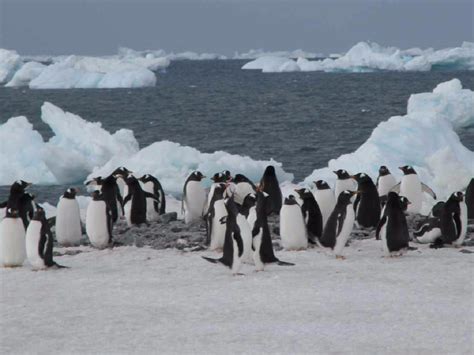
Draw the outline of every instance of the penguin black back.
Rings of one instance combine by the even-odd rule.
[[[25,194],[25,189],[31,185],[32,184],[22,180],[16,180],[12,185],[11,184],[9,197],[7,203],[7,207],[14,208],[18,210],[19,210],[19,206],[21,197]]]
[[[380,221],[377,229],[376,234],[380,234],[380,229],[386,222],[386,241],[388,249],[390,252],[402,250],[409,247],[409,233],[408,226],[401,201],[398,194],[394,192],[389,192],[384,212],[384,215]]]
[[[319,240],[322,246],[333,249],[335,246],[337,237],[341,231],[346,218],[347,210],[347,206],[351,204],[351,200],[353,193],[349,191],[344,191],[339,194],[336,205],[333,211],[329,217],[325,226],[324,227],[321,237]]]
[[[49,223],[46,217],[44,209],[37,204],[37,208],[32,219],[41,223],[40,238],[38,246],[38,253],[43,260],[46,267],[50,267],[55,266],[59,268],[67,268],[64,266],[60,265],[53,261],[53,250],[54,238],[52,233],[50,227]]]
[[[143,183],[151,182],[153,185],[153,194],[155,194],[158,199],[158,200],[154,202],[154,206],[156,213],[157,211],[160,215],[165,213],[166,209],[166,201],[165,194],[163,188],[161,184],[157,178],[149,174],[144,174],[146,175],[142,176],[139,180]]]
[[[124,206],[129,200],[131,204],[130,216],[130,220],[132,224],[138,224],[147,223],[146,214],[146,198],[148,197],[156,199],[154,195],[146,192],[142,189],[138,180],[132,175],[127,177],[126,181],[128,188],[128,194],[125,198],[123,202]]]
[[[358,183],[358,189],[359,193],[356,198],[354,205],[354,207],[356,214],[356,221],[361,227],[370,228],[375,228],[379,222],[381,211],[381,205],[377,189],[371,178],[367,174],[359,173],[354,176]]]
[[[252,208],[256,203],[256,198],[255,194],[251,194],[250,192],[244,199],[242,204],[240,208],[240,214],[241,214],[247,218],[249,214],[250,208]]]
[[[33,218],[34,212],[34,201],[35,195],[34,195],[30,193],[22,193],[24,194],[20,197],[18,206],[19,214],[21,218],[25,228],[26,229],[28,225],[30,220]]]
[[[440,220],[441,236],[439,241],[435,242],[435,244],[450,244],[454,241],[458,239],[462,228],[460,204],[463,200],[463,196],[462,192],[457,192],[452,194],[445,204],[441,214]]]
[[[303,188],[295,190],[303,201],[303,203],[301,207],[304,219],[306,221],[307,229],[309,235],[314,238],[320,238],[322,234],[323,224],[322,214],[318,204],[313,195],[308,189]]]
[[[222,200],[224,195],[225,189],[226,187],[224,183],[219,183],[213,190],[213,195],[211,199],[207,213],[205,217],[206,221],[207,229],[207,234],[206,245],[210,245],[211,240],[212,228],[212,222],[215,216],[215,202],[219,200]]]
[[[468,215],[468,219],[474,219],[474,178],[472,178],[466,190],[465,196],[465,200],[467,207]]]
[[[244,175],[242,174],[236,174],[234,178],[233,177],[233,182],[236,184],[245,182],[251,185],[254,191],[256,191],[256,187],[254,183]]]
[[[267,214],[276,213],[274,214],[279,214],[282,204],[282,194],[276,174],[274,166],[267,166],[261,179],[260,184],[260,188],[269,195],[267,205]]]
[[[238,208],[234,201],[232,197],[227,199],[225,204],[226,208],[228,214],[226,220],[226,228],[224,245],[223,250],[223,256],[220,260],[220,262],[229,267],[232,267],[234,255],[234,247],[233,240],[235,240],[237,244],[238,250],[238,256],[241,257],[243,253],[243,241],[240,233],[240,229],[237,223]]]
[[[262,239],[260,251],[260,257],[263,263],[268,263],[277,262],[279,261],[274,254],[273,246],[270,231],[268,224],[268,206],[270,197],[265,193],[259,190],[256,195],[256,220],[252,232],[252,237],[255,237],[262,229]]]

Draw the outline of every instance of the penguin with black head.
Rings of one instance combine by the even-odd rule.
[[[380,198],[385,197],[386,201],[386,197],[392,188],[397,184],[396,180],[388,168],[384,165],[382,165],[379,169],[379,177],[378,175],[376,186],[377,184],[377,190]]]
[[[269,165],[271,166],[267,166],[261,179],[259,187],[264,192],[268,194],[267,209],[267,214],[279,214],[280,210],[282,206],[282,194],[276,174],[274,166]]]
[[[233,180],[234,183],[236,188],[235,191],[234,195],[234,199],[237,204],[242,205],[244,201],[245,198],[250,194],[255,194],[256,190],[256,186],[255,185],[252,181],[242,174],[236,174]]]
[[[10,207],[15,209],[20,213],[21,213],[19,210],[20,200],[25,193],[25,190],[33,184],[22,180],[16,180],[12,185],[11,184],[9,197],[7,203],[7,207]]]
[[[91,243],[95,248],[102,249],[108,247],[112,242],[112,214],[103,196],[100,191],[97,190],[92,193],[92,200],[89,202],[86,213],[86,233]]]
[[[82,233],[80,211],[79,205],[76,199],[77,189],[73,188],[68,188],[61,197],[57,206],[57,213],[55,222],[56,230],[56,238],[59,244],[63,246],[72,246],[79,245],[82,237]]]
[[[151,193],[144,191],[141,187],[140,183],[133,175],[129,175],[126,179],[126,181],[128,188],[128,195],[124,199],[123,203],[126,221],[129,226],[134,225],[139,225],[147,222],[147,198],[153,199],[155,201],[159,200],[157,196]]]
[[[214,189],[221,184],[225,184],[227,180],[227,177],[224,172],[219,172],[217,173],[216,173],[210,178],[213,182],[210,187],[210,189],[207,198],[207,202],[206,209],[208,212],[211,202],[212,198],[214,195]]]
[[[466,190],[465,195],[465,200],[467,207],[468,215],[468,219],[474,219],[474,178],[472,178]]]
[[[124,205],[122,196],[121,196],[119,188],[117,184],[117,176],[124,177],[120,175],[116,175],[112,174],[105,178],[99,177],[94,178],[91,180],[86,182],[86,185],[95,185],[99,186],[103,198],[106,203],[112,214],[112,220],[114,224],[117,221],[120,214],[123,214],[123,207]]]
[[[355,215],[356,221],[359,226],[365,228],[376,228],[380,218],[381,211],[379,195],[371,177],[364,173],[359,173],[353,176],[358,184],[358,190],[359,192],[354,203]]]
[[[249,222],[247,218],[249,213],[250,209],[254,207],[256,202],[256,198],[254,193],[250,193],[245,197],[243,203],[239,206],[236,202],[239,212],[237,215],[237,224],[238,224],[243,242],[244,252],[242,256],[242,262],[247,263],[253,263],[252,250],[252,229]]]
[[[336,174],[337,178],[335,186],[335,196],[336,200],[337,200],[340,193],[347,190],[350,191],[356,191],[357,189],[357,184],[352,175],[348,173],[345,169],[340,169],[332,172]]]
[[[33,217],[36,207],[34,200],[35,199],[35,195],[31,193],[24,193],[21,197],[19,201],[19,208],[20,218],[21,218],[25,228],[26,231],[27,226],[28,228],[29,223]]]
[[[452,194],[445,204],[441,215],[440,222],[441,236],[436,239],[434,243],[429,246],[432,248],[441,248],[446,245],[449,245],[455,247],[461,247],[467,232],[467,208],[464,199],[464,194],[459,191]]]
[[[413,234],[415,242],[425,244],[430,243],[434,243],[441,235],[441,231],[440,220],[442,212],[445,202],[441,201],[433,205],[430,215],[425,218],[417,224],[416,229]]]
[[[190,223],[197,220],[201,219],[207,211],[206,200],[206,192],[201,182],[205,176],[199,171],[195,171],[190,174],[186,180],[183,188],[182,205],[182,210],[185,219],[185,223]]]
[[[295,190],[303,201],[301,208],[303,216],[306,226],[308,234],[308,241],[313,244],[316,244],[317,239],[321,238],[323,227],[323,219],[321,211],[317,202],[312,192],[305,188],[300,189]]]
[[[5,218],[0,223],[0,264],[4,267],[17,267],[22,266],[26,258],[25,237],[25,230],[21,217],[20,219],[19,211],[15,208],[7,207]]]
[[[128,188],[126,183],[125,180],[130,174],[134,173],[126,168],[127,167],[122,166],[114,170],[111,175],[116,176],[116,181],[118,188],[119,186],[119,191],[122,198],[126,196],[128,193],[127,188]]]
[[[147,219],[151,221],[157,219],[159,215],[164,214],[166,209],[166,200],[164,191],[161,184],[158,179],[153,176],[149,174],[144,175],[138,179],[143,185],[143,190],[157,197],[159,199],[157,200],[147,197]]]
[[[206,213],[207,237],[206,244],[209,245],[209,249],[212,250],[223,249],[225,242],[225,236],[226,228],[225,221],[227,214],[227,209],[224,200],[224,194],[226,187],[225,183],[220,183],[213,188],[213,195],[211,199],[207,214]]]
[[[280,234],[282,245],[285,250],[302,250],[307,248],[308,244],[308,238],[305,220],[303,216],[302,209],[293,195],[289,195],[284,201],[283,205],[280,211]]]
[[[320,209],[322,217],[323,229],[326,224],[328,219],[334,208],[336,204],[336,198],[334,192],[326,181],[322,180],[314,181],[315,189],[311,192],[313,192],[315,199]]]

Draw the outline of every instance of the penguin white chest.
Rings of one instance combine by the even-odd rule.
[[[261,258],[260,251],[262,243],[263,230],[264,229],[260,228],[257,235],[253,238],[253,249],[254,247],[253,258],[254,262],[256,271],[263,271],[264,269],[264,264]]]
[[[108,216],[107,217],[106,205],[104,201],[91,201],[88,206],[86,214],[86,232],[92,245],[97,248],[104,248],[108,245],[109,241]]]
[[[241,204],[242,204],[245,198],[248,194],[255,193],[251,184],[247,182],[241,182],[235,185],[235,187],[236,187],[234,196],[235,200],[236,203]]]
[[[252,258],[252,237],[250,224],[247,220],[240,212],[237,216],[237,224],[239,227],[243,243],[243,247],[244,249],[242,257],[242,261],[245,263],[250,263]]]
[[[222,249],[224,245],[226,229],[225,217],[227,216],[227,212],[223,198],[214,202],[214,217],[212,220],[212,226],[210,246],[210,250]]]
[[[239,273],[241,266],[241,258],[239,255],[239,250],[238,245],[236,241],[232,235],[233,251],[232,267],[231,268],[234,275]]]
[[[249,209],[249,213],[247,219],[248,222],[250,226],[251,230],[252,230],[255,224],[257,218],[256,211],[256,207],[254,206]]]
[[[314,190],[313,194],[321,212],[323,223],[323,227],[325,226],[328,219],[335,207],[336,203],[336,199],[334,194],[331,189],[326,189],[324,190]]]
[[[400,195],[406,197],[410,202],[407,209],[407,212],[414,213],[419,213],[421,209],[422,203],[422,186],[417,174],[411,174],[407,175],[403,175],[400,186]]]
[[[59,244],[66,246],[79,245],[82,235],[79,204],[76,199],[61,198],[57,206],[56,227],[56,238]]]
[[[22,265],[26,257],[25,234],[25,230],[21,218],[13,218],[5,217],[0,223],[0,261],[3,266],[8,267],[13,267]]]
[[[461,231],[458,239],[452,243],[457,247],[460,247],[462,244],[465,238],[467,231],[468,215],[467,206],[465,202],[464,201],[459,203],[460,211]]]
[[[188,223],[194,220],[200,219],[203,215],[205,211],[206,201],[206,193],[200,182],[196,181],[189,181],[186,186],[186,196],[184,201],[185,217],[185,222]]]
[[[41,237],[41,227],[42,225],[40,221],[32,220],[28,226],[26,233],[26,252],[28,260],[32,267],[36,269],[40,269],[45,268],[44,259],[40,256],[39,251],[39,245]],[[43,253],[45,248],[43,247]]]
[[[379,177],[378,184],[377,188],[379,196],[383,196],[387,195],[390,191],[397,183],[395,179],[392,174],[386,174],[388,175],[381,176]]]
[[[156,221],[158,218],[159,214],[155,209],[155,200],[151,198],[147,197],[146,198],[146,211],[147,221]],[[153,182],[149,181],[143,184],[143,190],[151,194],[154,194],[154,186]]]
[[[280,234],[283,247],[287,250],[297,250],[306,249],[308,241],[307,236],[306,227],[300,206],[296,204],[294,205],[288,205],[284,204],[280,211]]]
[[[346,208],[346,215],[343,221],[343,225],[341,231],[336,238],[336,244],[334,248],[334,254],[337,256],[342,256],[342,252],[348,240],[353,229],[355,219],[355,215],[353,205],[349,204]]]

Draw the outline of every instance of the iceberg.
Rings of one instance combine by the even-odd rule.
[[[262,57],[275,57],[294,58],[292,59],[301,58],[321,58],[325,55],[316,53],[310,52],[305,51],[301,49],[299,49],[292,51],[266,51],[262,49],[252,49],[247,52],[243,53],[235,52],[233,58],[234,59],[256,59]]]
[[[22,63],[21,58],[16,51],[9,50],[0,48],[0,85],[8,82],[13,76],[16,71],[21,67]]]
[[[395,116],[379,124],[373,131],[370,137],[354,152],[329,161],[328,167],[316,170],[303,181],[308,186],[320,178],[331,182],[335,182],[335,175],[331,172],[342,167],[352,173],[366,172],[375,180],[378,175],[378,167],[385,164],[398,179],[402,176],[397,167],[408,164],[414,166],[422,181],[434,189],[439,198],[446,199],[452,192],[464,189],[474,174],[474,153],[465,147],[460,140],[454,129],[474,125],[474,91],[462,88],[461,82],[457,79],[439,84],[431,93],[414,94],[409,98],[406,116]],[[425,213],[429,206],[425,206]]]
[[[278,72],[299,71],[300,69],[296,62],[290,59],[282,57],[268,56],[264,56],[258,58],[255,60],[244,65],[241,69],[248,70],[261,70],[265,73],[272,72]]]
[[[46,67],[45,65],[38,62],[28,62],[21,66],[21,68],[17,71],[16,71],[12,78],[5,86],[8,87],[27,86],[31,81],[39,76]]]

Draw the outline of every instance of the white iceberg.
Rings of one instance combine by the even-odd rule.
[[[244,65],[241,69],[248,70],[262,70],[262,72],[278,72],[299,71],[300,69],[296,62],[290,59],[284,57],[270,56],[264,56],[256,59]]]
[[[22,63],[21,58],[16,51],[9,50],[0,48],[0,85],[8,82],[13,76],[16,71],[21,67]]]
[[[38,62],[27,62],[17,71],[15,73],[11,80],[4,86],[9,87],[28,86],[31,81],[39,76],[46,67],[45,65]]]
[[[233,59],[256,59],[262,57],[277,57],[294,58],[292,59],[301,58],[313,58],[324,57],[324,55],[318,53],[308,52],[301,49],[290,51],[266,51],[262,49],[252,49],[247,52],[242,53],[236,52],[234,54]]]

